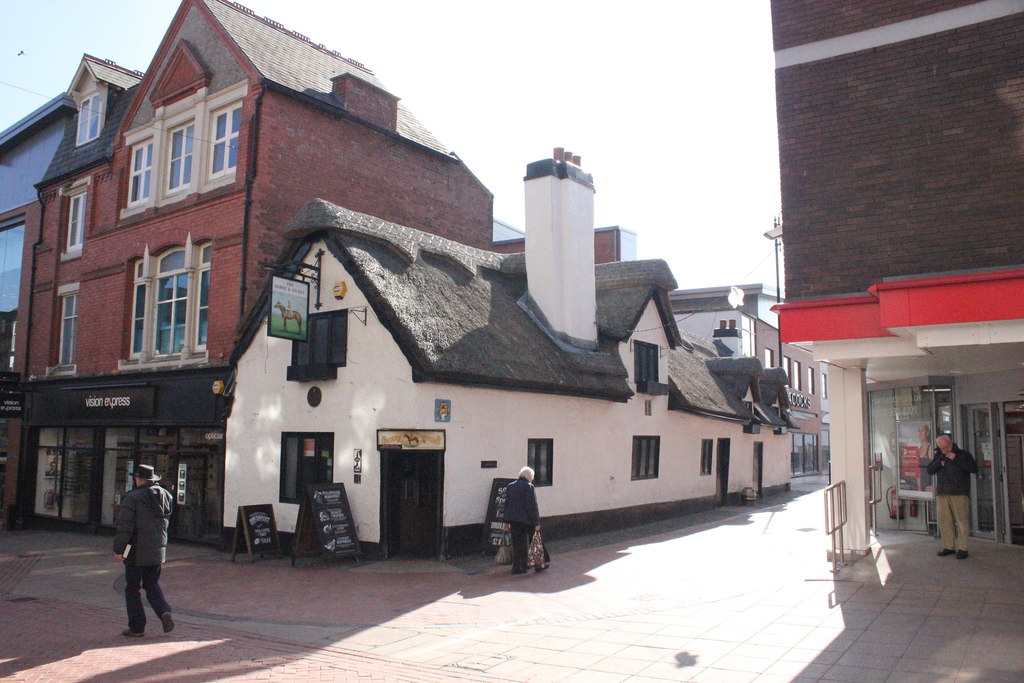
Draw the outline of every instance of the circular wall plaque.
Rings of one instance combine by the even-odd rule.
[[[315,386],[309,389],[307,393],[307,402],[312,407],[317,407],[321,403],[322,397],[322,393],[319,387]]]

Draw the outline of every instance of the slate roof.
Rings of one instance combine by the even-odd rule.
[[[323,238],[331,254],[343,264],[412,365],[413,379],[624,401],[634,395],[619,352],[619,343],[627,339],[648,302],[663,299],[676,285],[667,264],[660,260],[609,263],[595,267],[598,293],[599,348],[595,351],[573,350],[554,342],[522,305],[527,286],[524,255],[485,251],[339,207],[319,198],[308,202],[289,223],[280,262],[300,260],[313,239]],[[729,382],[715,378],[708,362],[716,357],[713,350],[695,337],[692,346],[670,352],[670,359],[678,354],[687,365],[681,373],[669,365],[670,375],[694,399],[679,408],[746,422],[756,418],[725,387]],[[262,301],[241,325],[235,361],[261,329],[269,305],[265,289]],[[664,317],[669,338],[682,341],[670,315]],[[760,362],[752,360],[760,377]]]
[[[370,70],[364,66],[285,28],[277,22],[256,16],[252,11],[239,4],[225,0],[203,0],[214,16],[260,73],[269,80],[294,91],[305,94],[340,109],[340,102],[332,93],[332,78],[344,73],[352,74],[386,91],[387,89]],[[398,132],[401,136],[448,155],[448,151],[399,101],[398,106]]]

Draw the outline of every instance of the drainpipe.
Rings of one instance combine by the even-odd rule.
[[[260,90],[255,101],[255,109],[252,124],[251,142],[248,168],[246,176],[243,225],[242,230],[241,278],[239,312],[239,320],[243,319],[246,309],[248,258],[252,197],[253,187],[257,171],[257,159],[262,103],[266,90],[266,80],[260,79]]]

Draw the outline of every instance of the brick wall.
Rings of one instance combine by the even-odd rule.
[[[595,264],[615,262],[620,260],[621,247],[620,243],[621,233],[617,230],[606,230],[599,232],[595,232]],[[523,253],[525,249],[525,239],[518,239],[514,240],[508,240],[492,245],[487,249],[500,253]]]
[[[976,3],[977,0],[771,0],[774,44],[777,50],[845,35]]]
[[[777,94],[785,235],[786,287],[790,299],[861,291],[885,277],[1021,264],[1024,254],[1024,80],[1024,17],[1018,16],[777,71]]]
[[[493,197],[461,162],[278,94],[268,91],[264,99],[261,119],[252,229],[253,246],[261,259],[276,257],[281,245],[280,235],[296,211],[311,198],[322,198],[349,209],[365,213],[485,249],[491,248]]]
[[[76,362],[78,375],[109,373],[130,355],[131,313],[134,275],[130,266],[148,249],[154,257],[167,248],[184,246],[190,233],[194,244],[212,240],[214,246],[211,271],[208,354],[211,362],[227,361],[239,319],[243,258],[247,258],[247,302],[253,302],[267,279],[259,264],[277,257],[283,243],[282,232],[293,215],[308,200],[318,196],[349,208],[484,248],[491,246],[492,196],[460,162],[269,91],[264,97],[247,253],[243,257],[244,189],[250,151],[251,120],[257,90],[253,88],[245,101],[237,175],[234,183],[120,220],[126,200],[130,149],[116,147],[111,161],[78,175],[89,176],[87,228],[81,258],[62,259],[69,203],[56,186],[46,189],[43,239],[38,249],[29,373],[40,376],[57,363],[60,345],[59,286],[80,282]]]

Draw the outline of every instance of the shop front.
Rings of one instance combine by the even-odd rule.
[[[220,541],[224,474],[224,399],[211,391],[215,381],[224,381],[224,371],[192,373],[186,376],[121,378],[107,383],[42,382],[26,383],[27,397],[25,451],[28,455],[20,483],[20,514],[26,526],[93,529],[114,526],[122,497],[133,487],[132,472],[139,463],[152,464],[162,476],[161,484],[173,493],[176,504],[169,531],[173,538],[214,543]]]

